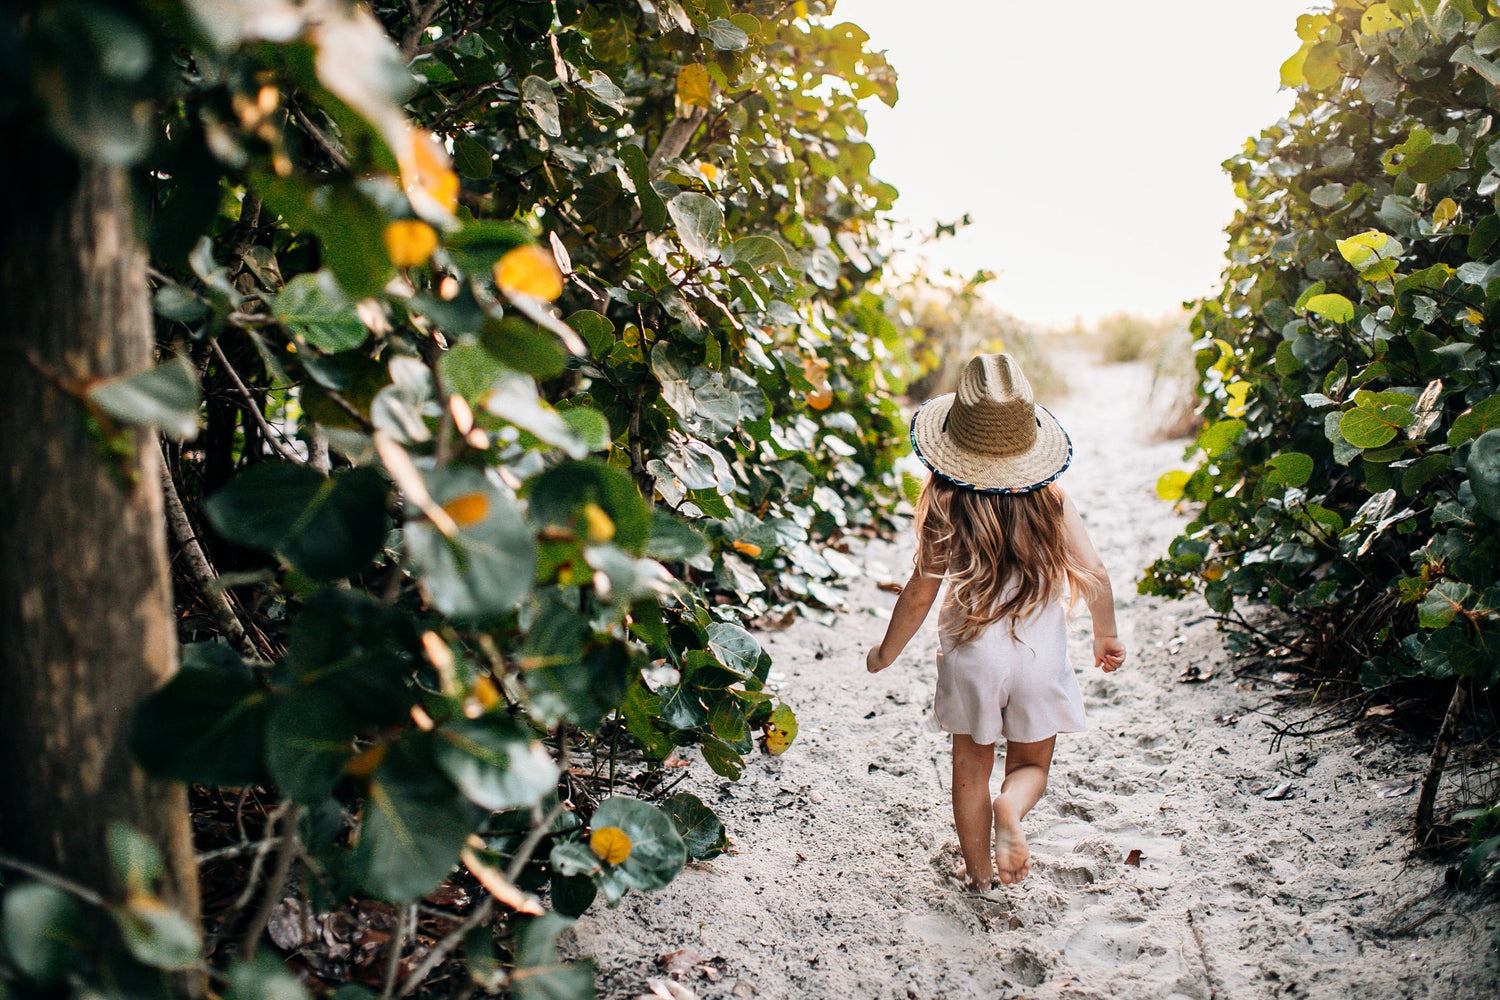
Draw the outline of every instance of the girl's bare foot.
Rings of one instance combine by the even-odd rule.
[[[983,880],[970,879],[966,865],[961,865],[953,872],[953,878],[964,888],[970,891],[983,892],[991,888],[995,876],[991,873],[984,874]]]
[[[1031,867],[1029,851],[1016,809],[1003,793],[993,800],[995,853],[995,866],[1000,881],[1005,884],[1016,884],[1028,875]]]

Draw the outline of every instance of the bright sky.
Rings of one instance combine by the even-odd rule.
[[[1220,163],[1291,108],[1293,94],[1279,89],[1279,65],[1296,50],[1295,16],[1319,5],[1311,0],[1071,0],[841,0],[834,16],[865,28],[875,49],[884,49],[900,75],[900,99],[894,111],[867,101],[876,174],[902,191],[896,212],[920,224],[972,214],[974,224],[930,250],[933,263],[968,273],[984,267],[1001,273],[988,292],[998,305],[1026,320],[1061,325],[1124,310],[1155,315],[1212,290],[1222,267],[1224,235],[1236,203]]]

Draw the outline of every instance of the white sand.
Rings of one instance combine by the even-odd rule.
[[[869,577],[850,590],[849,609],[830,627],[807,622],[764,636],[785,696],[798,713],[802,735],[784,757],[754,759],[740,783],[723,782],[698,761],[686,783],[725,820],[739,853],[691,865],[665,891],[632,895],[615,911],[597,905],[576,925],[576,951],[598,960],[601,998],[634,998],[661,976],[656,957],[686,947],[724,970],[716,980],[688,970],[679,983],[702,998],[1054,998],[1132,1000],[1297,997],[1372,1000],[1496,996],[1500,967],[1491,944],[1500,916],[1471,895],[1446,890],[1441,866],[1409,857],[1407,835],[1414,796],[1380,798],[1374,782],[1418,774],[1424,763],[1385,745],[1362,749],[1346,731],[1269,752],[1268,691],[1239,681],[1199,598],[1172,603],[1135,595],[1134,580],[1182,523],[1153,494],[1158,474],[1181,463],[1181,444],[1146,441],[1148,372],[1140,365],[1100,368],[1081,362],[1068,371],[1074,394],[1055,410],[1077,442],[1078,458],[1062,482],[1083,511],[1114,582],[1130,662],[1111,677],[1090,667],[1087,620],[1076,623],[1072,642],[1092,729],[1059,739],[1048,793],[1024,822],[1036,864],[1026,882],[979,895],[960,892],[944,877],[958,862],[949,809],[947,737],[926,731],[936,640],[930,622],[895,665],[872,678],[863,671],[864,651],[879,636],[894,598],[874,582],[907,576],[910,545],[872,545],[863,554]],[[1179,684],[1176,676],[1191,663],[1215,672],[1205,684]],[[1266,801],[1263,791],[1290,780],[1291,798]],[[1123,864],[1132,849],[1142,852],[1140,867]]]

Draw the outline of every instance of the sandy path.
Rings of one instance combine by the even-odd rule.
[[[1087,621],[1075,625],[1072,642],[1092,729],[1060,738],[1048,793],[1024,823],[1037,861],[1028,881],[981,895],[962,894],[943,877],[958,858],[949,814],[947,737],[926,731],[936,640],[930,622],[895,665],[872,679],[862,658],[895,598],[874,581],[906,577],[908,545],[873,545],[863,554],[869,577],[851,589],[848,611],[829,627],[807,622],[765,636],[783,692],[798,712],[802,736],[784,757],[755,760],[740,783],[723,782],[698,762],[686,784],[723,816],[739,853],[692,865],[667,889],[589,912],[576,926],[577,951],[597,958],[601,997],[624,1000],[645,992],[659,955],[686,947],[726,970],[716,981],[689,972],[681,981],[701,998],[1055,998],[1127,1000],[1358,996],[1362,1000],[1495,995],[1500,967],[1490,943],[1500,917],[1445,889],[1442,869],[1407,858],[1404,836],[1413,797],[1380,798],[1375,782],[1417,774],[1422,764],[1385,746],[1362,751],[1346,733],[1269,752],[1266,690],[1238,680],[1199,601],[1167,602],[1135,595],[1133,581],[1180,525],[1152,493],[1157,475],[1180,462],[1181,445],[1146,441],[1148,374],[1142,366],[1095,367],[1082,361],[1069,370],[1074,394],[1055,410],[1078,444],[1076,462],[1062,482],[1081,507],[1115,583],[1130,664],[1111,677],[1090,668]],[[1180,685],[1175,678],[1190,663],[1215,673],[1205,684]],[[1262,792],[1288,780],[1292,797],[1267,801]],[[1130,851],[1142,853],[1139,868],[1123,863]]]

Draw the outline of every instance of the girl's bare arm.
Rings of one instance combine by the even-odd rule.
[[[893,662],[923,623],[941,586],[941,577],[924,573],[922,567],[917,567],[903,588],[892,611],[891,619],[882,642],[867,653],[867,670],[872,673],[883,669]]]
[[[1071,546],[1080,559],[1094,571],[1101,583],[1086,598],[1092,622],[1095,665],[1107,672],[1117,669],[1125,660],[1125,649],[1118,636],[1112,590],[1105,566],[1094,548],[1081,515],[1070,498],[1065,495],[1063,500],[1065,525]]]

